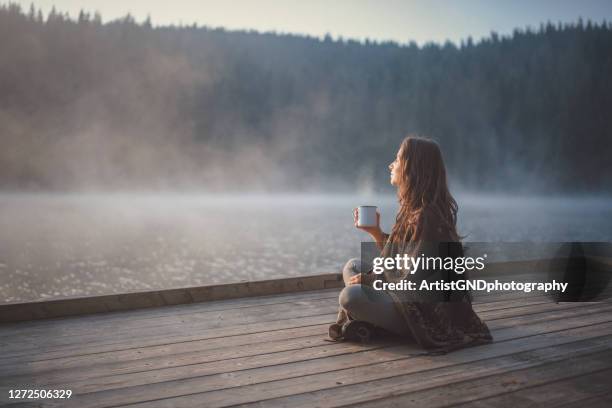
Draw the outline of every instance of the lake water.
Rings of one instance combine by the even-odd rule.
[[[360,242],[368,237],[353,227],[352,208],[361,204],[377,205],[381,209],[383,230],[390,231],[398,205],[394,196],[265,195],[133,195],[127,194],[93,195],[0,194],[0,303],[67,296],[79,296],[268,279],[338,271],[348,258],[359,256]],[[466,194],[457,196],[460,207],[459,228],[466,241],[500,242],[505,241],[612,241],[612,200],[608,198],[557,198],[511,197]]]

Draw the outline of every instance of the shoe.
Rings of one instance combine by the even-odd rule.
[[[340,307],[339,308],[336,323],[337,324],[341,326],[351,319],[350,318],[347,312],[344,308]]]
[[[349,321],[349,317],[346,311],[340,306],[338,313],[336,323],[330,325],[328,331],[329,338],[334,341],[341,341],[343,336],[342,331],[342,326]]]
[[[336,341],[341,341],[343,338],[342,330],[342,326],[336,323],[329,325],[328,334],[330,339]]]
[[[374,326],[366,322],[362,321],[354,320],[350,320],[343,325],[341,329],[343,339],[349,341],[354,341],[364,343],[368,343],[372,340],[374,331],[375,330]]]

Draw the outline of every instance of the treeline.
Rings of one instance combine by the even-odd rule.
[[[146,188],[219,190],[256,189],[367,189],[387,185],[387,168],[402,137],[409,132],[429,136],[441,143],[455,188],[508,191],[525,190],[575,192],[612,192],[612,23],[544,24],[537,29],[518,29],[510,36],[491,35],[483,41],[424,45],[349,41],[251,32],[233,32],[196,26],[152,27],[150,20],[138,24],[131,16],[104,24],[99,16],[82,12],[75,21],[54,10],[46,16],[33,8],[26,12],[14,4],[0,7],[0,188],[61,190]]]

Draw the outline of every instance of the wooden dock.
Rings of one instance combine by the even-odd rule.
[[[505,406],[612,407],[612,302],[557,304],[542,296],[491,295],[480,299],[475,308],[492,330],[495,340],[493,344],[458,351],[445,355],[429,355],[418,348],[393,339],[382,340],[368,345],[325,341],[327,325],[335,318],[339,288],[315,291],[237,299],[8,324],[0,325],[0,365],[1,403],[17,406],[107,407],[128,406],[156,407],[295,406],[441,407],[460,405],[501,407]],[[27,401],[8,400],[8,388],[71,389],[74,395],[69,400]]]

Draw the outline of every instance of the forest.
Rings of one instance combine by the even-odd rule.
[[[149,19],[138,23],[131,16],[103,23],[100,15],[82,12],[75,19],[55,10],[45,15],[37,9],[24,10],[12,3],[0,7],[0,189],[10,191],[170,190],[183,191],[385,191],[388,187],[388,167],[402,138],[410,133],[433,138],[441,144],[453,188],[473,191],[595,194],[612,192],[612,23],[584,21],[565,23],[543,22],[539,27],[518,28],[510,35],[491,34],[483,40],[424,44],[365,41],[227,30],[200,26],[155,26]]]

